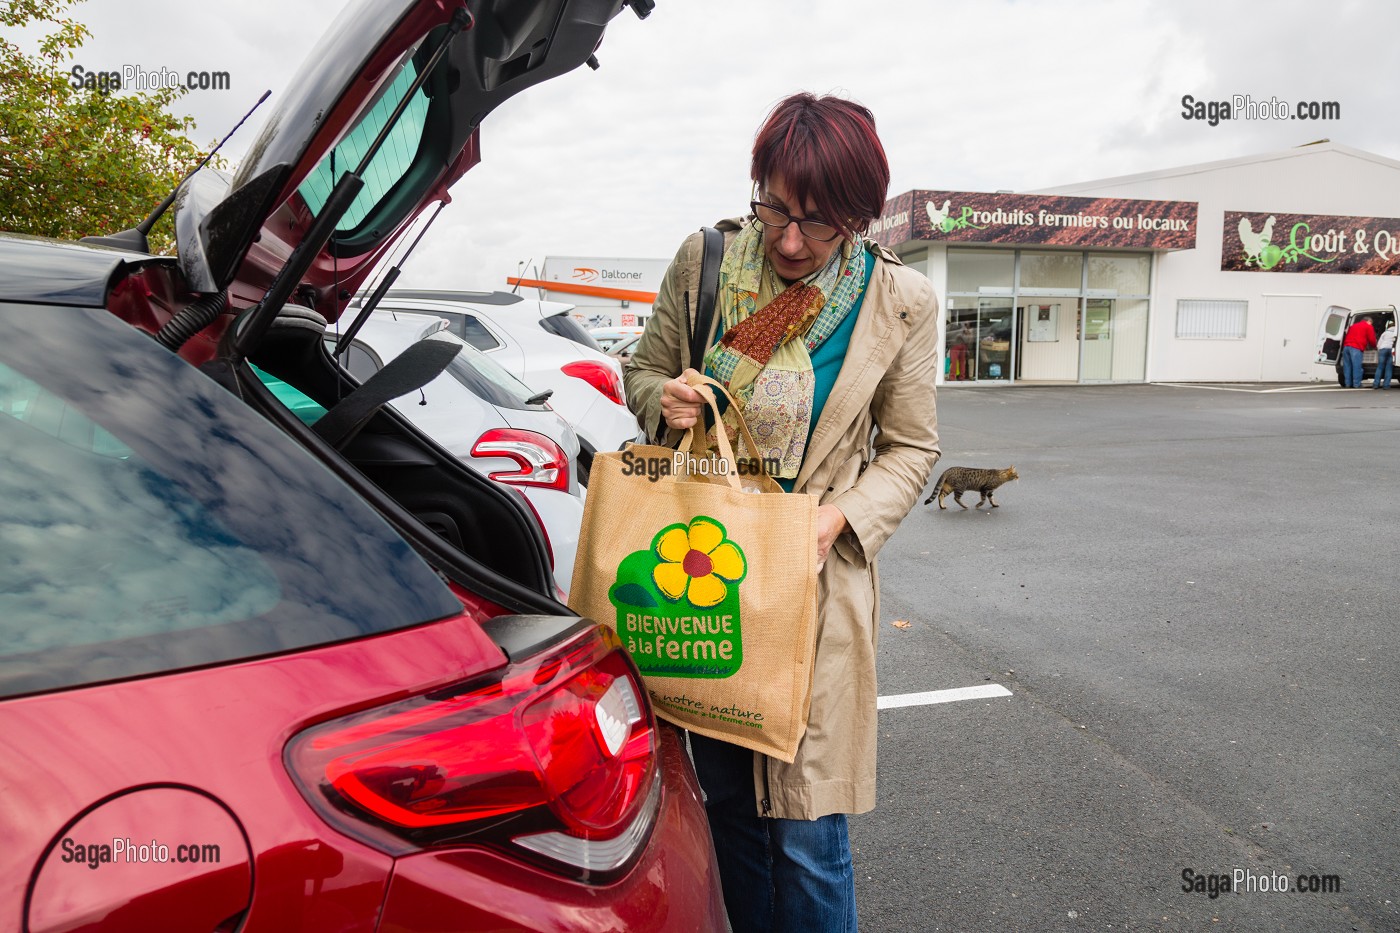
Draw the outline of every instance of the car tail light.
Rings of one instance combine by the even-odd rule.
[[[625,406],[622,387],[616,371],[606,363],[590,360],[584,360],[569,363],[561,368],[566,375],[581,379],[592,386],[614,403]]]
[[[606,881],[627,868],[649,838],[660,803],[656,724],[644,702],[641,681],[612,631],[591,625],[569,641],[472,682],[319,725],[295,737],[287,748],[287,766],[305,796],[329,823],[396,856],[428,847],[483,845],[546,864],[587,881]]]
[[[478,457],[504,457],[515,461],[518,466],[516,470],[494,472],[489,474],[490,479],[505,483],[569,491],[569,460],[560,446],[547,436],[532,431],[510,428],[495,428],[483,433],[472,448],[471,455]]]

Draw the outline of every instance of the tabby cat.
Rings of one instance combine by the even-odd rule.
[[[996,488],[1009,481],[1017,480],[1019,476],[1014,465],[1004,469],[992,469],[961,467],[951,467],[945,470],[936,481],[933,492],[924,504],[928,504],[937,498],[939,509],[946,509],[943,498],[950,493],[963,509],[968,508],[961,500],[961,493],[970,490],[978,490],[982,497],[974,508],[979,510],[983,502],[990,502],[992,508],[999,507],[992,496]]]

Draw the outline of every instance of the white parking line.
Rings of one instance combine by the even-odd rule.
[[[1008,696],[1012,696],[1012,692],[997,683],[979,686],[879,697],[877,701],[877,709],[885,709],[938,704],[966,700]]]
[[[1268,394],[1288,392],[1304,392],[1349,391],[1339,386],[1323,383],[1266,388],[1258,388],[1190,383],[1177,383],[1157,382],[1150,385],[1180,388],[1240,392],[1255,394]]]

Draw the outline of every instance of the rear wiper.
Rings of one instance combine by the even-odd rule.
[[[528,405],[533,405],[544,404],[554,394],[554,390],[545,390],[527,399],[525,403]]]
[[[263,298],[236,322],[231,349],[236,358],[245,358],[260,341],[277,315],[336,230],[337,224],[349,209],[364,186],[364,174],[416,94],[431,75],[456,36],[473,25],[473,17],[464,5],[455,10],[443,36],[426,63],[409,86],[354,170],[343,174],[328,196],[320,214],[316,217],[303,240],[293,251],[269,287]]]

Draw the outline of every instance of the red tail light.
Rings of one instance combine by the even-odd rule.
[[[567,492],[569,488],[569,460],[560,446],[547,436],[532,431],[509,428],[496,428],[484,432],[473,447],[471,454],[478,457],[504,457],[515,461],[518,466],[517,470],[492,472],[488,477],[499,482],[554,489]]]
[[[549,652],[514,663],[486,678],[321,725],[297,736],[287,748],[287,765],[303,793],[332,825],[396,855],[431,846],[485,845],[568,869],[585,880],[603,880],[627,867],[649,837],[659,803],[656,724],[642,702],[643,687],[613,632],[594,626]]]
[[[613,368],[602,362],[590,360],[581,360],[564,365],[561,370],[567,375],[581,379],[591,385],[614,403],[625,406],[621,384],[616,372]]]

